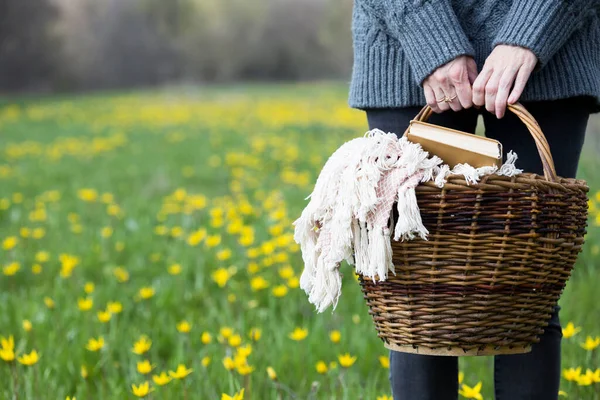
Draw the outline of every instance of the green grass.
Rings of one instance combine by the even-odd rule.
[[[13,275],[0,274],[0,336],[14,335],[17,357],[36,349],[42,356],[33,367],[0,360],[0,398],[39,399],[114,399],[135,398],[130,387],[147,379],[156,390],[148,397],[156,399],[216,399],[245,387],[245,399],[374,399],[390,392],[387,369],[382,367],[378,358],[388,354],[377,337],[358,286],[345,263],[343,293],[337,310],[316,314],[302,291],[279,273],[290,265],[298,278],[302,270],[301,254],[292,239],[292,223],[300,214],[324,161],[341,143],[364,133],[367,127],[363,112],[347,108],[345,85],[324,83],[297,85],[248,85],[36,98],[4,99],[0,102],[0,245],[9,237],[19,238],[14,249],[0,249],[0,266],[5,274],[16,261],[20,269]],[[588,335],[600,335],[597,259],[599,238],[593,210],[585,247],[561,301],[563,326],[570,320],[584,330],[563,344],[563,367],[600,368],[596,352],[587,352],[578,345]],[[223,359],[236,353],[233,347],[217,338],[222,327],[230,327],[253,349],[246,362],[255,369],[248,376],[224,368]],[[466,385],[483,381],[483,398],[493,398],[492,357],[461,358]],[[579,176],[589,181],[593,199],[600,188],[595,151],[585,152]],[[585,388],[563,379],[561,388],[577,399],[599,399],[600,382]],[[157,387],[150,376],[176,368],[179,363],[194,370],[185,378]],[[325,374],[317,373],[316,362],[335,363],[344,352],[356,357],[355,365],[345,370],[338,365]],[[104,324],[96,317],[109,301],[119,301],[124,309]],[[196,245],[188,243],[189,236],[201,229],[222,239],[215,247],[207,245],[206,238]],[[60,254],[76,255],[80,260],[69,277],[61,276]],[[152,347],[144,356],[132,353],[133,344],[142,333],[152,339]],[[223,288],[211,276],[220,268],[236,270]],[[106,346],[96,353],[85,349],[89,339],[103,336]],[[156,367],[147,377],[136,371],[136,362],[147,359]],[[307,328],[308,336],[300,342],[287,337],[297,327]],[[88,296],[94,300],[92,310],[79,310],[78,299]],[[98,195],[92,202],[80,199],[81,189],[94,189]],[[126,283],[116,280],[114,268],[122,267],[130,274]],[[153,287],[155,296],[140,301],[138,291],[143,287]],[[270,287],[254,291],[251,280],[262,276]],[[599,127],[593,120],[587,145],[593,148]],[[190,333],[180,333],[175,326],[184,319],[192,325]],[[271,290],[282,284],[290,289],[284,297],[275,297]],[[266,368],[270,366],[277,372],[279,386],[268,378]],[[328,336],[333,329],[341,331],[340,343],[332,343]],[[37,263],[36,254],[41,251],[49,252],[49,261]],[[250,328],[261,329],[259,341],[249,339]],[[182,266],[179,275],[167,273],[173,263]],[[203,331],[213,336],[210,344],[201,343]],[[95,283],[92,294],[84,293],[85,282]],[[42,264],[41,274],[31,272],[34,264]],[[47,308],[44,297],[53,299],[55,308]],[[23,320],[31,321],[32,330],[24,330]],[[110,237],[101,233],[105,227],[113,229]],[[223,210],[222,226],[215,210]],[[201,364],[204,357],[211,357],[208,367]],[[89,371],[85,379],[81,374],[82,365]],[[239,243],[240,236],[253,243]],[[255,258],[249,249],[259,249]],[[109,204],[116,215],[108,214]],[[220,251],[230,249],[230,257]]]

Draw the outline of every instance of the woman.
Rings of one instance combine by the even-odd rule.
[[[575,178],[589,115],[600,111],[600,0],[354,0],[353,23],[354,62],[349,98],[350,107],[365,110],[370,129],[376,128],[401,135],[422,106],[428,104],[435,112],[428,122],[464,131],[474,133],[478,115],[482,114],[487,136],[502,141],[505,153],[513,149],[518,155],[517,167],[542,175],[542,165],[534,142],[523,123],[507,109],[507,103],[521,102],[538,121],[550,145],[558,176]],[[494,380],[496,400],[556,400],[559,388],[562,332],[557,307],[539,343],[535,344],[529,354],[495,356]],[[416,355],[391,351],[390,357],[390,378],[394,400],[437,400],[456,399],[458,388],[458,359],[454,357]]]

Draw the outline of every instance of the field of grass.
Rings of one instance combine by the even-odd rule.
[[[343,293],[336,311],[317,314],[297,284],[303,266],[291,223],[301,214],[319,171],[330,154],[345,141],[365,133],[367,126],[363,112],[347,108],[344,84],[305,84],[301,85],[239,86],[39,98],[0,99],[0,374],[0,399],[129,399],[145,393],[144,381],[148,383],[149,399],[222,399],[244,390],[244,399],[387,399],[390,394],[386,350],[378,338],[349,265],[344,264]],[[563,369],[581,367],[581,374],[562,379],[561,388],[572,399],[600,399],[600,347],[586,351],[581,345],[589,335],[600,345],[600,301],[598,276],[600,184],[595,138],[600,130],[597,118],[592,121],[579,175],[590,183],[590,223],[585,247],[561,301],[563,327],[571,320],[582,331],[563,341]],[[471,357],[459,361],[465,384],[472,388],[482,381],[481,396],[493,399],[492,357]]]

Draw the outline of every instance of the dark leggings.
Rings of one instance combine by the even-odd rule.
[[[551,319],[539,343],[533,345],[531,352],[525,354],[494,356],[494,384],[496,400],[552,400],[558,398],[561,368],[561,346],[562,332],[558,314],[560,309],[557,305]],[[568,99],[522,103],[539,124],[549,143],[558,176],[569,178],[575,177],[583,144],[590,111],[589,98],[575,97]],[[456,400],[458,396],[458,357],[419,355],[390,351],[390,380],[394,400]],[[475,132],[478,115],[482,113],[486,135],[503,143],[504,160],[508,151],[512,150],[519,156],[515,166],[525,171],[543,175],[542,165],[534,141],[524,124],[508,110],[501,120],[484,109],[471,108],[457,112],[449,110],[440,114],[433,113],[427,122],[471,133]],[[365,109],[370,129],[376,128],[402,136],[411,119],[415,117],[421,107]]]

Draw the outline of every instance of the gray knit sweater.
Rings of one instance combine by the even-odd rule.
[[[352,28],[354,60],[348,103],[354,108],[421,106],[426,103],[422,87],[422,81],[438,67],[460,55],[472,55],[480,71],[494,46],[498,44],[509,44],[523,46],[533,51],[538,58],[538,62],[519,100],[549,100],[582,95],[592,96],[594,112],[600,112],[600,0],[354,0]]]

